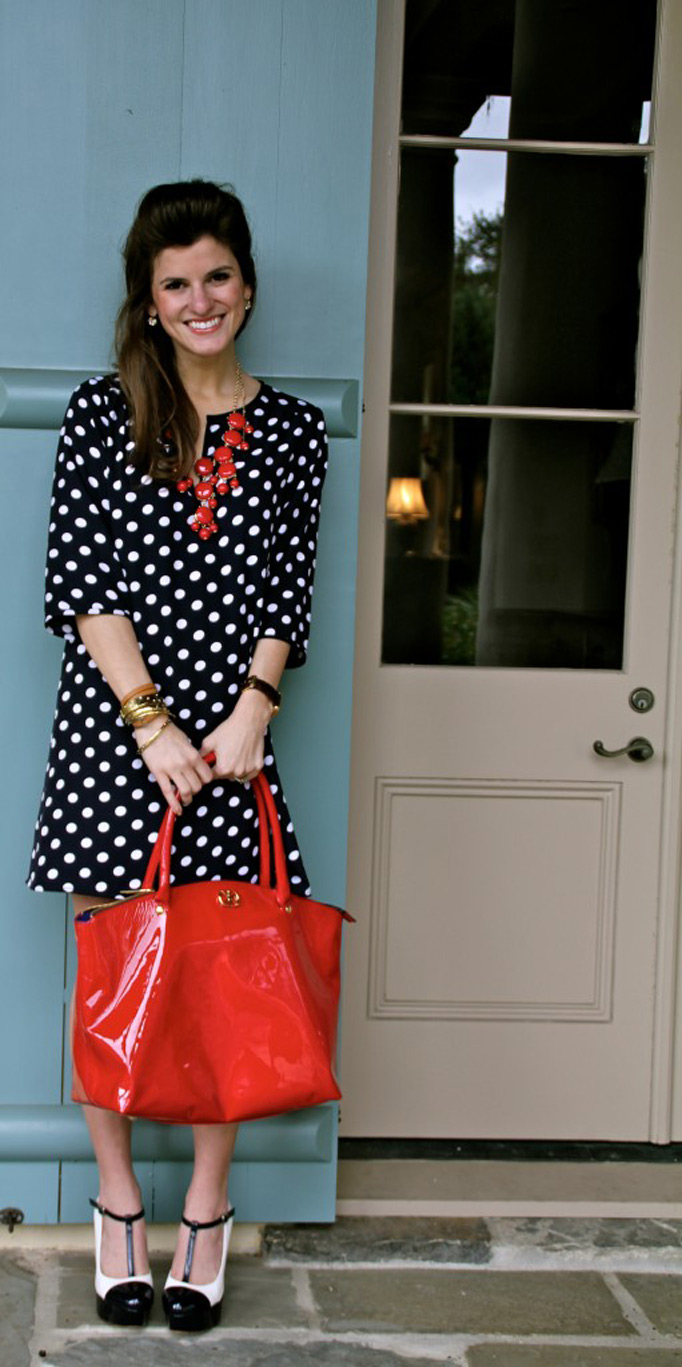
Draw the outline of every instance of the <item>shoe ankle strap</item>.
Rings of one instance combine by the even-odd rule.
[[[134,1213],[122,1215],[117,1214],[107,1209],[97,1200],[89,1198],[91,1206],[104,1216],[125,1224],[126,1228],[126,1245],[128,1276],[132,1278],[135,1274],[134,1261],[133,1235],[132,1224],[143,1218],[145,1213],[143,1208]]]
[[[188,1283],[190,1277],[197,1232],[202,1230],[214,1228],[220,1225],[224,1225],[235,1216],[235,1209],[231,1207],[226,1212],[214,1220],[207,1222],[189,1221],[183,1213],[181,1218],[184,1225],[190,1229],[190,1233],[183,1272],[183,1281]]]
[[[130,1214],[119,1215],[106,1208],[97,1200],[89,1197],[89,1204],[101,1214],[117,1221],[131,1224],[143,1218],[145,1214],[144,1207],[137,1212]]]
[[[225,1223],[234,1216],[235,1212],[234,1208],[230,1207],[227,1212],[221,1215],[216,1219],[208,1222],[191,1221],[183,1214],[181,1218],[183,1224],[192,1230],[196,1231],[213,1228]]]

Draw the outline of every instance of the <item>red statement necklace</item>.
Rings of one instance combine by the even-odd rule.
[[[202,540],[207,540],[219,530],[213,511],[217,506],[218,496],[225,496],[231,489],[235,490],[240,487],[234,461],[234,454],[237,450],[247,452],[250,448],[244,437],[253,433],[254,429],[246,420],[245,410],[245,393],[241,364],[237,362],[233,408],[227,417],[227,428],[223,434],[223,446],[216,451],[213,456],[201,457],[194,463],[194,469],[200,479],[195,483],[191,475],[176,481],[176,487],[181,494],[193,488],[199,504],[190,522],[192,528]]]

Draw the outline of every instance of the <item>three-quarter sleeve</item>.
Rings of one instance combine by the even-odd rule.
[[[308,644],[321,496],[328,460],[328,448],[324,417],[319,409],[307,405],[301,419],[290,472],[283,493],[283,498],[275,518],[269,555],[268,577],[265,592],[261,637],[271,637],[289,642],[291,646],[286,667],[299,667],[305,663]]]
[[[128,615],[125,572],[116,548],[107,512],[109,505],[107,494],[108,434],[103,382],[86,381],[71,396],[60,433],[52,491],[46,570],[45,599],[45,627],[56,635],[71,639],[78,636],[74,620],[77,614],[107,614]]]

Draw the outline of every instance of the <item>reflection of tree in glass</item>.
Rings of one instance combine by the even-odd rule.
[[[488,401],[493,352],[496,305],[499,277],[503,214],[501,210],[494,214],[475,213],[470,221],[459,225],[455,243],[453,278],[451,352],[449,401],[454,403],[483,404]]]
[[[476,636],[478,617],[478,592],[473,588],[452,596],[446,596],[443,608],[442,623],[442,656],[441,663],[455,665],[474,665],[476,652]]]

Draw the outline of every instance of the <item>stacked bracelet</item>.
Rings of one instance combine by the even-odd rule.
[[[168,718],[170,714],[164,701],[158,692],[155,685],[150,684],[134,690],[121,700],[120,717],[124,723],[135,728],[145,725],[150,721],[159,717]]]
[[[154,684],[150,683],[134,688],[122,698],[120,704],[120,719],[135,729],[143,726],[152,720],[161,719],[161,725],[141,745],[138,741],[138,750],[141,755],[162,733],[170,724],[172,715]]]

